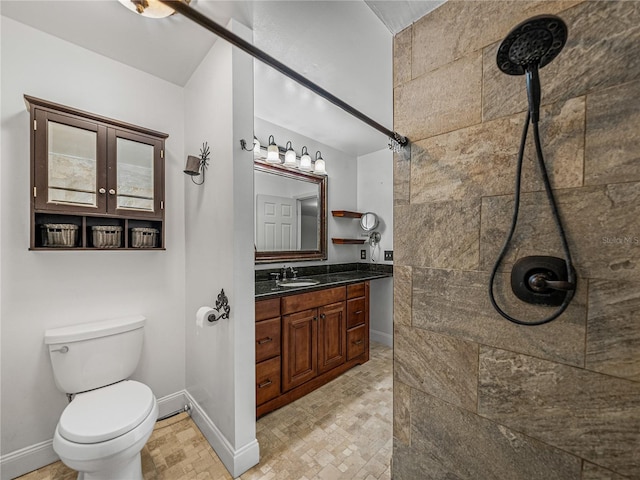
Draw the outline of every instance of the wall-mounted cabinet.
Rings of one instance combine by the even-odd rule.
[[[31,117],[31,249],[93,249],[164,248],[164,141],[169,135],[25,95],[25,101]]]

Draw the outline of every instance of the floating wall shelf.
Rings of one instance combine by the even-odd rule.
[[[335,244],[364,244],[366,241],[366,239],[348,239],[336,238],[332,238],[332,242]]]
[[[362,216],[362,213],[358,212],[349,211],[343,210],[332,210],[332,215],[335,217],[359,218]]]

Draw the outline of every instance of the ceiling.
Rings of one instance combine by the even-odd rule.
[[[192,0],[191,5],[209,18],[223,25],[233,18],[253,29],[255,45],[383,125],[392,128],[392,36],[443,2],[441,1],[369,0],[320,1],[316,0],[281,1],[267,0]],[[0,14],[183,87],[215,41],[214,35],[182,16],[176,15],[160,20],[136,16],[114,0],[16,0],[2,0],[0,4]],[[384,148],[388,142],[386,137],[264,65],[255,61],[255,115],[259,117],[353,155],[361,155]]]

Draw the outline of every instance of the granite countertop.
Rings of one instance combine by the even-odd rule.
[[[332,271],[333,269],[329,267],[327,273],[320,273],[316,271],[308,272],[314,274],[304,274],[303,269],[298,269],[297,279],[310,279],[318,281],[319,283],[311,286],[297,287],[291,287],[277,286],[275,280],[264,280],[263,276],[257,277],[255,284],[255,299],[262,299],[319,290],[331,287],[351,284],[369,280],[392,277],[392,267],[386,268],[381,268],[367,269],[360,267],[367,264],[351,264],[354,268],[350,270]]]

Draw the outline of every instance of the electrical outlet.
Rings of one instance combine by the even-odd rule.
[[[390,251],[385,250],[384,253],[384,260],[387,261],[393,261],[393,252],[392,250]]]
[[[361,259],[365,259],[367,258],[366,255],[366,251],[365,249],[361,249],[360,253],[360,257]]]

